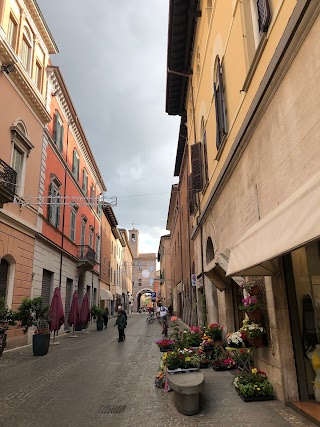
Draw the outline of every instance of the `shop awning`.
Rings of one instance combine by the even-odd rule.
[[[221,292],[228,288],[231,284],[231,279],[233,279],[239,285],[245,280],[241,277],[232,277],[232,278],[226,276],[226,272],[228,267],[229,259],[230,254],[228,249],[225,249],[223,252],[219,253],[215,259],[208,263],[205,269],[204,268],[204,273],[209,279]]]
[[[100,300],[113,300],[113,296],[111,292],[109,290],[102,288],[100,290]]]
[[[320,224],[319,215],[320,193],[320,173],[319,173],[306,183],[279,206],[249,229],[241,239],[234,246],[230,251],[230,258],[227,272],[227,276],[238,275],[270,275],[274,274],[278,271],[277,262],[275,258],[291,251],[308,243],[309,242],[320,238]]]

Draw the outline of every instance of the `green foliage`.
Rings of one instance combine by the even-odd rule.
[[[238,389],[240,394],[246,397],[273,397],[274,394],[272,386],[268,380],[265,373],[254,369],[251,371],[253,372],[241,373],[236,376],[234,380],[234,384]]]
[[[101,319],[103,313],[103,309],[96,305],[93,305],[91,308],[91,314],[94,319],[99,318],[97,319]]]
[[[40,330],[41,331],[47,331],[50,322],[49,315],[49,306],[43,303],[42,297],[37,297],[33,298],[24,298],[21,303],[15,315],[16,320],[21,321],[21,324],[24,328],[24,332],[27,332],[28,328],[32,326],[36,327],[38,334]]]
[[[0,299],[0,325],[5,328],[7,328],[7,325],[13,325],[15,322],[15,315],[13,311],[8,309],[8,308],[6,304],[5,299],[6,298],[2,297]]]

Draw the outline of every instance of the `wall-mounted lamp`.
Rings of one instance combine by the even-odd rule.
[[[5,74],[9,74],[17,70],[16,69],[16,68],[14,64],[10,63],[9,64],[3,65],[1,67],[1,71],[7,73]]]

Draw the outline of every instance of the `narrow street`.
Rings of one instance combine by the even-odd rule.
[[[249,403],[242,402],[231,384],[232,378],[230,372],[215,372],[211,369],[204,370],[206,383],[201,413],[192,417],[185,417],[177,412],[173,403],[173,392],[167,393],[155,387],[154,380],[160,359],[160,353],[153,340],[159,338],[160,326],[156,323],[147,326],[145,320],[146,314],[134,314],[129,316],[125,342],[117,343],[117,329],[113,327],[114,319],[110,319],[108,329],[98,333],[92,325],[89,334],[78,333],[78,338],[72,338],[67,334],[58,338],[60,345],[51,346],[47,356],[35,358],[30,346],[4,353],[0,361],[0,426],[42,427],[47,426],[133,426],[153,425],[164,427],[171,426],[254,426],[314,426],[291,409],[276,401]]]

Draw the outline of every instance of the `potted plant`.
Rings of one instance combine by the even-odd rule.
[[[14,324],[14,313],[10,310],[8,308],[6,304],[5,299],[6,298],[2,297],[0,299],[0,358],[6,346],[6,339],[7,337],[6,332],[8,328],[8,326]]]
[[[222,325],[215,323],[213,323],[208,325],[203,328],[204,334],[209,337],[214,341],[220,341],[222,340],[223,326],[220,326]]]
[[[239,309],[246,312],[250,320],[253,320],[257,322],[261,321],[261,313],[260,306],[256,298],[249,296],[249,297],[242,299],[242,303],[239,307]]]
[[[184,330],[183,333],[183,337],[185,344],[186,347],[196,347],[198,348],[202,341],[202,339],[203,333],[199,327],[190,326],[189,330]]]
[[[245,339],[249,346],[257,348],[263,347],[264,328],[260,325],[259,324],[249,320],[245,320],[244,319],[242,328],[240,330],[244,332],[246,338]]]
[[[201,346],[204,352],[205,351],[210,351],[214,349],[214,343],[213,339],[206,335],[203,336],[203,342],[202,340]]]
[[[235,331],[237,332],[229,333],[227,335],[227,342],[229,347],[235,348],[239,348],[243,347],[244,343],[244,334],[240,331]]]
[[[255,401],[270,400],[274,399],[274,393],[272,385],[269,382],[265,373],[254,368],[249,372],[243,372],[236,375],[233,382],[241,398],[246,402]]]
[[[246,291],[250,296],[258,295],[259,293],[259,288],[257,284],[256,285],[256,281],[252,280],[250,281],[246,281],[241,284],[240,287]]]
[[[158,346],[161,352],[166,352],[164,351],[172,350],[173,349],[175,345],[175,341],[170,339],[162,339],[160,340],[156,340],[155,342]]]
[[[50,321],[49,316],[49,306],[44,304],[42,297],[36,297],[34,298],[24,298],[16,313],[16,319],[21,321],[21,324],[24,328],[24,332],[26,333],[30,327],[35,327],[33,338],[32,336],[33,352],[34,356],[45,356],[48,352],[50,341],[50,334],[49,325]]]
[[[94,320],[95,318],[96,322],[96,326],[98,332],[99,331],[103,330],[104,326],[103,317],[102,318],[103,311],[101,308],[95,305],[94,304],[91,308],[91,314]]]

